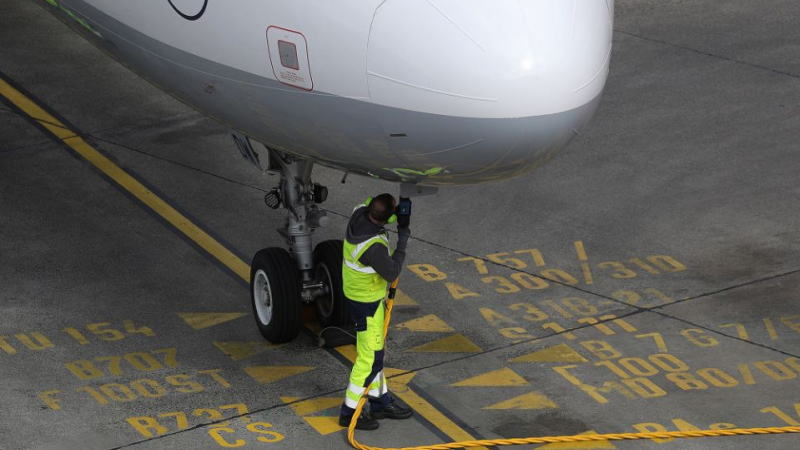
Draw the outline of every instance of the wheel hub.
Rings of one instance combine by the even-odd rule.
[[[272,316],[273,307],[271,287],[267,276],[264,270],[258,270],[254,276],[253,291],[257,315],[262,324],[266,325],[270,323]]]
[[[316,302],[319,314],[324,317],[329,317],[333,314],[334,308],[334,297],[330,287],[332,284],[332,277],[326,265],[322,264],[318,264],[316,269],[317,271],[317,279],[321,281],[324,286],[323,291],[316,298]]]

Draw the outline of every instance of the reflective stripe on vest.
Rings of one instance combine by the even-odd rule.
[[[350,258],[344,257],[344,263],[349,267],[362,273],[374,274],[376,271],[372,267],[361,264],[359,260],[363,254],[373,243],[382,243],[388,247],[389,247],[389,241],[387,236],[383,234],[379,234],[368,239],[356,245],[349,254]],[[346,244],[353,245],[348,242]]]
[[[344,264],[348,266],[350,268],[359,272],[369,274],[374,274],[377,272],[371,267],[367,266],[363,266],[357,263],[354,263],[346,259],[345,258],[344,263]]]

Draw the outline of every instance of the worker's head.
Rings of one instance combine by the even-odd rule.
[[[390,218],[395,214],[396,204],[394,197],[390,194],[384,193],[373,198],[369,205],[369,218],[375,223],[379,225],[384,225],[390,221]]]

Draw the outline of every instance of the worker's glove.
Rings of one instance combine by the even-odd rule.
[[[410,215],[397,215],[398,233],[401,228],[408,228],[410,225]]]
[[[407,242],[411,234],[410,228],[406,226],[407,227],[400,227],[398,224],[398,243],[402,242],[403,243]]]

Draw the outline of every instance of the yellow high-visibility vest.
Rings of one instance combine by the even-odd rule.
[[[345,239],[343,246],[343,254],[342,277],[344,294],[351,300],[362,302],[372,302],[380,300],[386,296],[388,288],[388,282],[370,266],[366,266],[360,263],[359,258],[373,245],[383,245],[389,248],[389,240],[385,234],[380,234],[358,244],[352,244]]]
[[[386,296],[388,289],[388,282],[371,267],[361,264],[359,259],[373,244],[384,245],[389,249],[389,241],[386,234],[381,233],[358,244],[351,244],[345,239],[343,245],[343,260],[342,271],[343,289],[346,297],[352,300],[362,302],[372,302],[380,300]],[[369,197],[364,202],[353,209],[353,213],[360,208],[368,206],[373,198]]]

